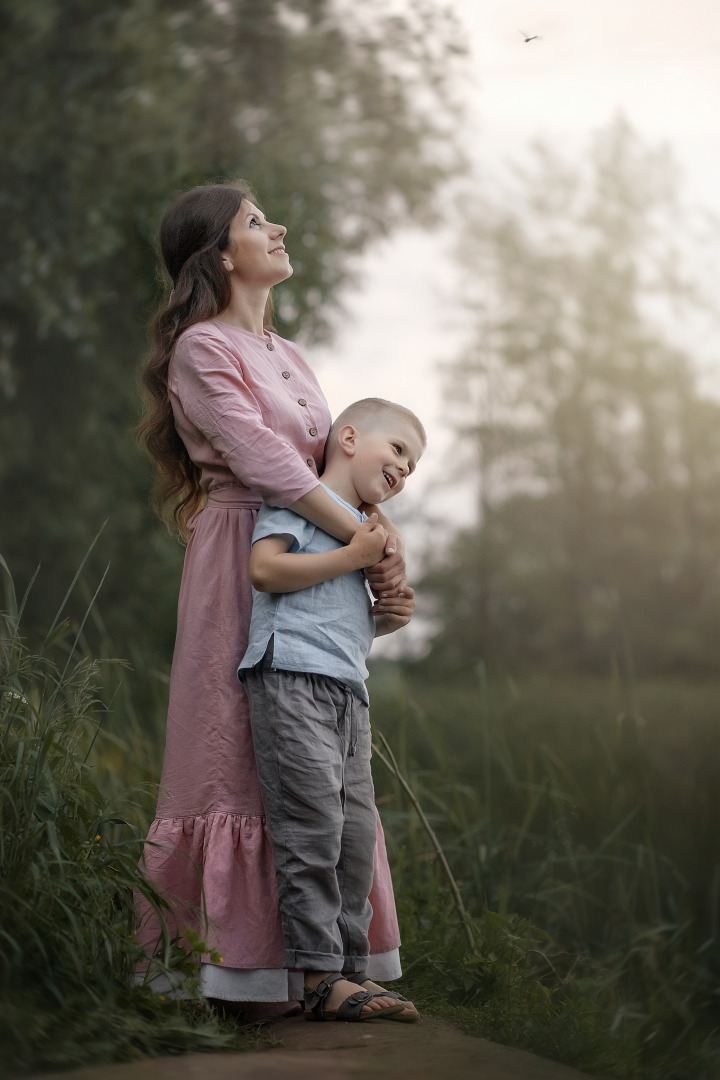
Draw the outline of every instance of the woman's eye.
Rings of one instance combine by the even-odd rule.
[[[260,223],[257,218],[252,217],[250,220],[250,226],[253,227],[253,226],[260,227]]]

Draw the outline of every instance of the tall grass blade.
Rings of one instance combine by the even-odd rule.
[[[411,801],[428,835],[448,881],[456,909],[463,925],[468,947],[474,951],[475,944],[473,934],[458,887],[438,839],[424,812],[420,803],[412,789],[400,771],[396,760],[387,740],[382,732],[378,730],[378,735],[384,746],[387,756],[373,742],[373,749],[382,762],[397,780]]]
[[[17,602],[13,578],[5,560],[0,554],[0,567],[3,571],[5,603],[5,608],[12,619],[16,619],[18,614]]]
[[[108,518],[103,523],[88,547],[68,588],[47,632],[46,640],[50,639],[59,621],[68,601],[74,590],[78,580],[96,544],[105,528]]]

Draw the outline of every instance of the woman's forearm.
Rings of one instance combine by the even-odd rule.
[[[348,543],[360,526],[360,522],[336,501],[320,484],[319,485],[290,505],[289,509],[298,514],[344,543]]]
[[[366,571],[366,576],[373,592],[376,597],[383,593],[397,593],[398,588],[406,581],[405,548],[402,536],[389,518],[375,505],[365,504],[362,508],[366,514],[376,513],[379,522],[386,531],[388,537],[385,547],[385,557],[375,566]]]
[[[348,543],[360,527],[360,522],[333,499],[322,486],[318,486],[295,502],[289,508],[344,543]],[[406,571],[404,555],[404,543],[401,535],[393,524],[377,506],[364,505],[360,508],[368,515],[375,513],[388,534],[385,549],[385,557],[365,573],[376,596],[382,591],[394,592],[406,581]]]
[[[393,555],[397,550],[399,540],[399,545],[401,549],[401,555],[404,551],[404,543],[402,536],[397,528],[378,505],[374,504],[363,504],[360,509],[368,516],[373,513],[377,515],[378,520],[388,533],[388,542],[386,546],[386,555]]]
[[[375,506],[366,510],[367,513],[374,512],[377,514],[378,520],[388,533],[388,542],[386,546],[386,554],[391,555],[397,550],[397,546],[393,538],[398,537],[402,541],[401,535],[396,527],[388,517],[383,512],[379,507]]]

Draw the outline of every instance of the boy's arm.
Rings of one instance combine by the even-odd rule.
[[[353,571],[366,568],[382,557],[387,535],[384,529],[376,520],[369,519],[360,526],[348,545],[323,553],[288,552],[294,538],[286,534],[269,536],[256,541],[252,548],[249,567],[251,584],[260,592],[286,593],[301,590]]]
[[[378,598],[370,612],[377,619],[375,637],[386,635],[395,631],[406,625],[410,620],[415,609],[414,590],[408,586],[400,586],[397,593],[392,596]]]

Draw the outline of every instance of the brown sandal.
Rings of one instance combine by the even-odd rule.
[[[407,1016],[399,1015],[395,1008],[391,1008],[387,1010],[383,1010],[383,1012],[389,1013],[388,1018],[399,1022],[412,1023],[418,1022],[420,1016]],[[386,990],[382,991],[369,991],[373,997],[378,997],[385,996],[403,1002],[409,1002],[409,999],[399,992],[392,990]],[[363,980],[367,982],[373,980]]]
[[[336,971],[320,981],[314,989],[304,991],[305,1003],[309,1010],[306,1019],[319,1021],[330,1020],[353,1022],[363,1022],[383,1018],[383,1014],[393,1015],[402,1011],[404,1006],[391,1007],[362,1016],[362,1008],[377,996],[387,996],[375,994],[367,990],[360,990],[348,996],[333,1013],[325,1010],[325,1000],[330,994],[333,984],[345,977]]]

